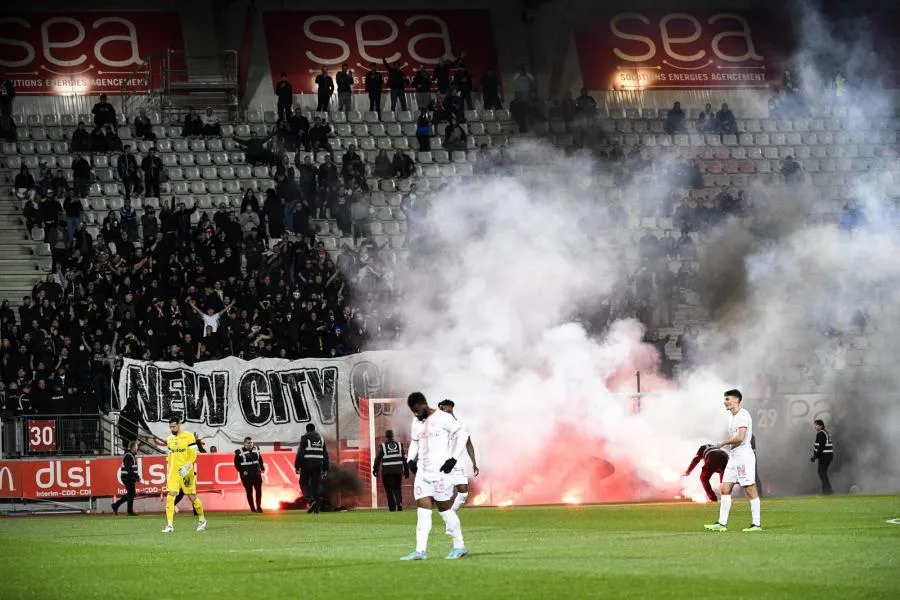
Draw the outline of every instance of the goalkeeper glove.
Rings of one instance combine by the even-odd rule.
[[[192,465],[190,464],[185,464],[178,470],[179,474],[182,478],[186,478],[187,477],[191,470]]]
[[[440,471],[446,474],[451,473],[453,469],[457,462],[457,459],[451,458],[444,463],[440,469]]]
[[[409,471],[411,471],[414,475],[417,471],[417,462],[414,460],[410,461],[407,461],[407,466]]]

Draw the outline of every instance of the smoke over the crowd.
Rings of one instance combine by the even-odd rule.
[[[657,155],[654,173],[617,186],[599,185],[593,160],[534,142],[518,146],[511,168],[433,193],[427,217],[410,225],[429,238],[409,272],[400,276],[407,326],[398,346],[409,354],[403,378],[433,401],[451,397],[473,434],[491,503],[643,499],[675,494],[697,495],[697,486],[678,479],[699,444],[723,439],[727,416],[721,402],[724,389],[740,387],[756,423],[761,473],[766,487],[778,493],[811,492],[812,418],[824,418],[833,429],[838,450],[837,483],[840,492],[855,484],[865,491],[897,490],[900,480],[900,397],[896,392],[900,376],[892,363],[900,340],[895,298],[900,277],[900,240],[889,195],[894,192],[884,174],[894,154],[873,157],[880,168],[845,173],[845,186],[837,190],[814,185],[810,176],[795,185],[753,183],[747,190],[751,203],[744,218],[731,218],[704,234],[697,293],[710,318],[701,329],[699,361],[676,380],[661,376],[656,348],[642,341],[645,331],[635,319],[617,317],[613,301],[608,328],[600,331],[589,323],[592,309],[629,286],[638,262],[635,220],[680,187],[662,176],[667,160]],[[842,69],[854,90],[846,102],[848,132],[858,122],[888,114],[889,101],[876,82],[854,81],[845,66],[859,62],[853,46],[841,43],[843,63],[828,48],[830,36],[820,17],[811,15],[798,35],[803,46],[794,65],[801,81],[824,90],[832,70]],[[845,201],[853,198],[866,216],[851,233],[838,227]],[[609,228],[609,208],[620,204],[633,216],[628,230]],[[632,403],[636,371],[641,371],[643,389],[657,393],[643,397],[637,414]],[[770,392],[749,391],[763,377]],[[805,403],[792,403],[794,394],[806,394]]]

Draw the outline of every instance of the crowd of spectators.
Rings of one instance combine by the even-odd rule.
[[[15,312],[6,302],[0,309],[0,410],[16,412],[94,412],[107,408],[115,357],[192,362],[223,357],[325,357],[349,354],[391,340],[400,330],[392,256],[370,239],[368,224],[372,211],[367,174],[381,179],[410,177],[416,170],[412,159],[405,151],[379,152],[367,172],[365,156],[351,145],[336,164],[330,142],[331,128],[320,116],[310,120],[293,110],[291,84],[284,79],[277,86],[279,121],[269,137],[234,138],[245,150],[247,163],[270,165],[276,183],[261,196],[247,189],[238,212],[223,204],[212,214],[197,215],[176,197],[161,198],[159,213],[147,206],[140,217],[129,199],[135,196],[157,196],[166,169],[153,150],[140,160],[117,138],[115,109],[102,97],[94,109],[93,133],[81,123],[71,137],[74,178],[69,183],[61,172],[44,171],[36,181],[24,166],[14,184],[28,227],[40,227],[53,249],[54,269]],[[637,243],[638,262],[631,278],[590,316],[601,328],[621,317],[635,317],[647,326],[649,343],[666,346],[656,329],[674,327],[676,306],[693,295],[697,279],[696,236],[732,214],[741,216],[748,205],[743,190],[726,190],[714,195],[673,195],[642,215],[672,219],[662,238],[647,230]],[[473,85],[461,59],[441,64],[432,76],[420,71],[411,79],[421,110],[417,127],[420,149],[428,149],[434,126],[444,122],[444,148],[466,149],[465,110],[472,107]],[[612,175],[619,186],[645,174],[665,172],[681,190],[700,190],[704,185],[698,164],[608,143],[599,127],[584,127],[572,150],[593,152],[601,175]],[[595,123],[596,103],[586,90],[549,105],[540,101],[532,77],[523,65],[516,77],[510,113],[521,132],[546,119]],[[84,153],[116,153],[116,174],[124,189],[124,205],[103,218],[99,234],[94,238],[82,222],[83,203],[93,177]],[[407,223],[405,244],[415,265],[431,200],[413,185],[400,204]],[[330,217],[355,245],[344,244],[334,261],[317,237],[313,220]],[[191,109],[183,120],[183,137],[221,137],[222,129],[210,108],[202,116]],[[697,124],[698,131],[737,134],[736,119],[725,104],[715,115],[709,104]],[[343,111],[352,75],[345,67],[334,79],[322,72],[319,108],[325,110],[335,89]],[[475,167],[476,175],[507,167],[510,160],[505,151],[481,148]],[[479,86],[487,109],[503,106],[498,78],[488,71]],[[133,121],[133,138],[154,142],[150,120],[143,110]],[[630,215],[613,201],[609,208],[609,227],[625,229]],[[669,133],[684,131],[684,114],[677,102],[665,121]],[[381,93],[374,64],[364,82],[379,112]],[[676,342],[689,361],[693,333],[686,329]],[[391,92],[402,89],[396,66],[386,64]],[[391,93],[392,103],[405,106],[405,94]],[[312,160],[320,152],[327,153],[320,165]],[[673,367],[663,352],[665,372]],[[790,163],[784,178],[796,176]]]

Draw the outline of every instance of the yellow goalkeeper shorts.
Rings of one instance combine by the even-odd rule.
[[[182,490],[185,494],[196,494],[196,477],[194,472],[192,471],[183,479],[176,470],[175,472],[169,473],[167,480],[167,491],[178,494],[177,493]]]

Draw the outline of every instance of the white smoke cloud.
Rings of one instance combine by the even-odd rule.
[[[637,253],[634,232],[609,230],[607,208],[620,201],[635,216],[677,189],[661,161],[653,174],[616,188],[599,186],[592,160],[528,142],[517,148],[515,174],[481,176],[473,183],[450,186],[434,196],[426,224],[437,247],[416,270],[400,277],[407,328],[397,345],[410,355],[403,377],[432,399],[453,398],[477,445],[480,465],[501,490],[538,477],[561,499],[573,497],[570,482],[532,471],[558,444],[571,464],[581,464],[598,453],[656,490],[671,490],[699,443],[722,439],[727,417],[721,402],[723,390],[736,386],[745,389],[761,372],[788,391],[823,390],[832,406],[831,414],[820,415],[845,427],[837,436],[839,452],[846,452],[845,480],[873,491],[897,490],[900,484],[900,404],[896,391],[900,378],[892,362],[900,343],[896,291],[900,276],[900,238],[889,197],[892,180],[881,171],[847,173],[846,193],[862,201],[869,223],[851,236],[831,224],[808,223],[807,213],[838,213],[842,205],[810,181],[790,189],[780,183],[752,186],[754,223],[733,218],[710,234],[707,253],[700,258],[703,297],[715,318],[702,329],[703,365],[674,383],[653,375],[653,349],[642,342],[642,326],[630,319],[616,321],[602,337],[592,338],[574,318],[580,306],[629,286]],[[787,427],[760,449],[780,491],[799,491],[794,473],[812,471],[807,461],[812,443],[811,427],[806,434]],[[850,123],[878,117],[889,102],[877,87],[857,91],[866,103],[848,107]],[[822,87],[830,74],[812,66],[819,47],[807,46],[797,55],[801,80]],[[657,394],[644,399],[640,415],[632,414],[630,393],[637,368]],[[815,414],[792,414],[788,400],[776,400],[781,418],[810,423]],[[828,37],[811,18],[805,35],[827,45]],[[872,313],[864,335],[853,317],[862,309]],[[602,450],[584,445],[591,439],[602,440]],[[849,64],[860,58],[844,45]],[[698,497],[693,482],[684,493]],[[829,327],[841,335],[822,335]]]

